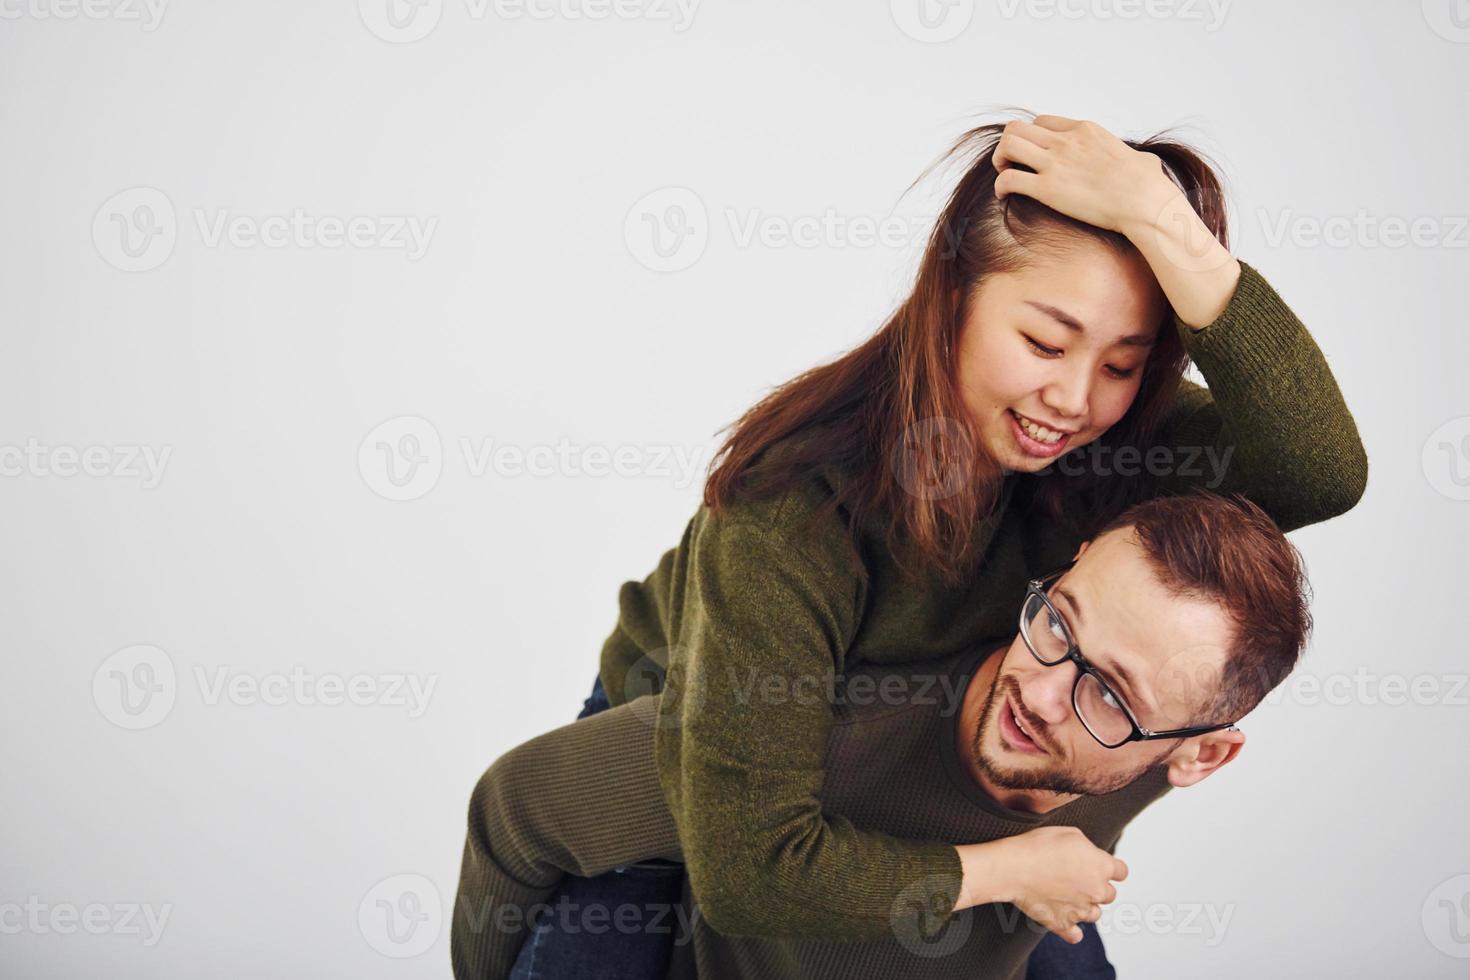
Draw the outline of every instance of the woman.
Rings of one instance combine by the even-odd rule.
[[[942,882],[937,910],[943,918],[976,903],[984,870],[966,842],[911,841],[869,832],[823,814],[819,794],[831,708],[822,698],[766,697],[757,692],[816,690],[855,661],[893,662],[941,657],[1015,631],[1014,613],[1028,578],[1064,563],[1097,528],[1134,501],[1198,486],[1249,495],[1286,532],[1348,511],[1363,495],[1368,463],[1354,424],[1323,356],[1298,319],[1255,269],[1229,254],[1220,183],[1192,150],[1162,138],[1126,143],[1091,122],[1046,115],[971,129],[950,151],[976,153],[935,225],[910,296],[869,342],[781,386],[742,417],[718,454],[699,510],[650,576],[621,588],[619,622],[606,643],[590,711],[663,686],[655,754],[665,795],[679,829],[690,888],[710,926],[734,934],[852,941],[889,933],[904,887],[920,879]],[[1094,930],[1097,905],[1033,952],[1031,975],[1111,975]],[[664,888],[630,874],[569,883],[583,895],[617,903],[617,888]],[[533,976],[556,955],[547,933],[527,941],[517,975]],[[631,937],[620,936],[629,976],[658,975],[658,963],[633,959]],[[470,976],[474,951],[456,944],[456,972]],[[466,849],[461,896],[483,857]],[[1182,379],[1191,357],[1209,384],[1207,390]]]

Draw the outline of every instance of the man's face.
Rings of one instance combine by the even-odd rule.
[[[1104,675],[1110,687],[1144,728],[1163,730],[1217,721],[1194,716],[1211,691],[1178,682],[1179,678],[1218,678],[1233,634],[1225,610],[1216,603],[1170,594],[1153,573],[1130,528],[1110,532],[1086,546],[1078,564],[1050,586],[1049,597],[1065,622],[1084,658]],[[1097,796],[1121,789],[1177,750],[1180,740],[1135,741],[1113,749],[1104,748],[1084,727],[1072,705],[1072,691],[1079,669],[1069,661],[1048,668],[1035,659],[1018,633],[998,667],[979,719],[973,750],[982,773],[999,788]]]

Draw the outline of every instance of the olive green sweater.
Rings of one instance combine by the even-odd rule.
[[[823,759],[834,717],[825,699],[782,696],[864,663],[885,664],[947,657],[1012,634],[1026,581],[1071,559],[1081,541],[1018,503],[1017,484],[1036,475],[1007,476],[996,516],[981,525],[980,558],[971,577],[960,587],[905,583],[874,528],[864,528],[865,582],[846,545],[843,511],[805,527],[845,477],[833,467],[788,493],[743,503],[716,516],[702,506],[647,578],[621,585],[618,620],[601,653],[601,679],[614,706],[649,690],[649,678],[666,672],[663,721],[655,731],[654,750],[661,786],[679,832],[691,887],[708,922],[725,935],[860,940],[888,935],[895,902],[917,880],[945,881],[951,913],[962,875],[953,840],[909,839],[865,828],[824,812]],[[1357,429],[1321,351],[1293,312],[1253,267],[1241,261],[1242,277],[1219,319],[1199,331],[1174,321],[1209,388],[1185,382],[1154,443],[1175,450],[1172,472],[1153,478],[1149,492],[1170,493],[1198,485],[1223,493],[1242,492],[1262,506],[1285,532],[1338,515],[1353,507],[1366,488],[1367,462]]]
[[[899,891],[884,935],[861,942],[743,937],[719,933],[686,888],[677,906],[549,901],[563,873],[591,876],[651,855],[676,860],[682,855],[677,828],[663,797],[652,756],[661,696],[652,694],[588,717],[526,742],[497,759],[475,787],[451,934],[452,962],[458,980],[494,980],[508,976],[526,936],[528,918],[540,905],[572,931],[664,934],[672,940],[669,980],[890,980],[1006,980],[1020,972],[1045,931],[1010,903],[988,903],[949,917],[945,909],[947,881],[916,879]],[[974,779],[970,766],[976,710],[962,714],[968,684],[985,657],[1004,655],[1004,644],[932,662],[863,666],[836,681],[820,802],[832,818],[917,839],[990,841],[1046,826],[1077,826],[1096,845],[1112,852],[1129,820],[1169,790],[1166,768],[1156,767],[1119,791],[1081,797],[1041,815],[1000,806]]]

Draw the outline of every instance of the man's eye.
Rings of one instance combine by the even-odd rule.
[[[1037,352],[1043,356],[1052,357],[1059,355],[1063,352],[1059,349],[1048,347],[1041,344],[1029,336],[1023,335],[1028,344]]]
[[[1112,709],[1121,711],[1121,707],[1113,693],[1109,690],[1105,690],[1101,696],[1106,706]]]
[[[1066,643],[1066,635],[1060,619],[1048,609],[1048,629],[1056,639],[1062,642]]]

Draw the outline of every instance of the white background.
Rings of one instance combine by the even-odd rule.
[[[1106,929],[1108,954],[1126,977],[1463,976],[1470,953],[1470,878],[1464,746],[1470,733],[1464,605],[1470,458],[1465,301],[1470,38],[1450,3],[1124,4],[936,3],[926,30],[913,2],[704,2],[691,10],[631,1],[620,18],[575,5],[502,8],[445,0],[388,22],[386,2],[179,3],[81,9],[58,0],[0,2],[0,447],[102,447],[91,475],[23,460],[0,477],[1,693],[0,973],[24,977],[447,976],[448,923],[470,789],[482,769],[512,745],[572,718],[591,685],[622,581],[646,576],[693,512],[716,433],[772,386],[866,339],[904,293],[916,253],[837,232],[809,246],[740,237],[750,219],[859,221],[925,212],[922,192],[901,193],[951,140],[996,105],[1091,119],[1135,139],[1168,127],[1215,159],[1229,182],[1234,251],[1265,273],[1326,350],[1369,450],[1367,498],[1347,516],[1294,534],[1315,583],[1317,635],[1300,675],[1375,674],[1335,700],[1295,689],[1246,719],[1247,753],[1215,779],[1167,799],[1129,828],[1119,851],[1133,869],[1116,907],[1163,905],[1174,926]],[[398,502],[364,440],[381,422],[407,417],[440,436],[438,483]],[[655,272],[636,204],[665,188],[685,188],[706,212],[686,268]],[[221,217],[248,227],[298,210],[312,219],[368,218],[371,243],[328,247],[310,237],[276,246],[209,237]],[[378,703],[333,705],[211,694],[217,677],[261,681],[292,672],[378,685]],[[141,644],[175,683],[171,710],[132,731],[117,698]],[[573,462],[543,476],[473,466],[486,440],[530,450],[566,443]],[[372,924],[406,879],[424,914],[411,941]],[[382,241],[393,215],[435,224],[422,256]],[[1434,703],[1387,704],[1382,675],[1432,678]],[[101,903],[112,925],[60,934],[52,911]],[[427,706],[382,703],[393,674],[434,683]],[[129,931],[117,906],[169,909],[161,938]],[[596,448],[632,447],[633,473],[587,476]],[[115,221],[169,228],[129,260]],[[1382,228],[1425,218],[1419,243],[1385,245]],[[154,486],[127,447],[170,453]],[[1231,917],[1222,936],[1184,915],[1204,905]],[[1332,219],[1349,221],[1336,245],[1310,233]],[[658,458],[667,448],[697,457],[690,473]]]

